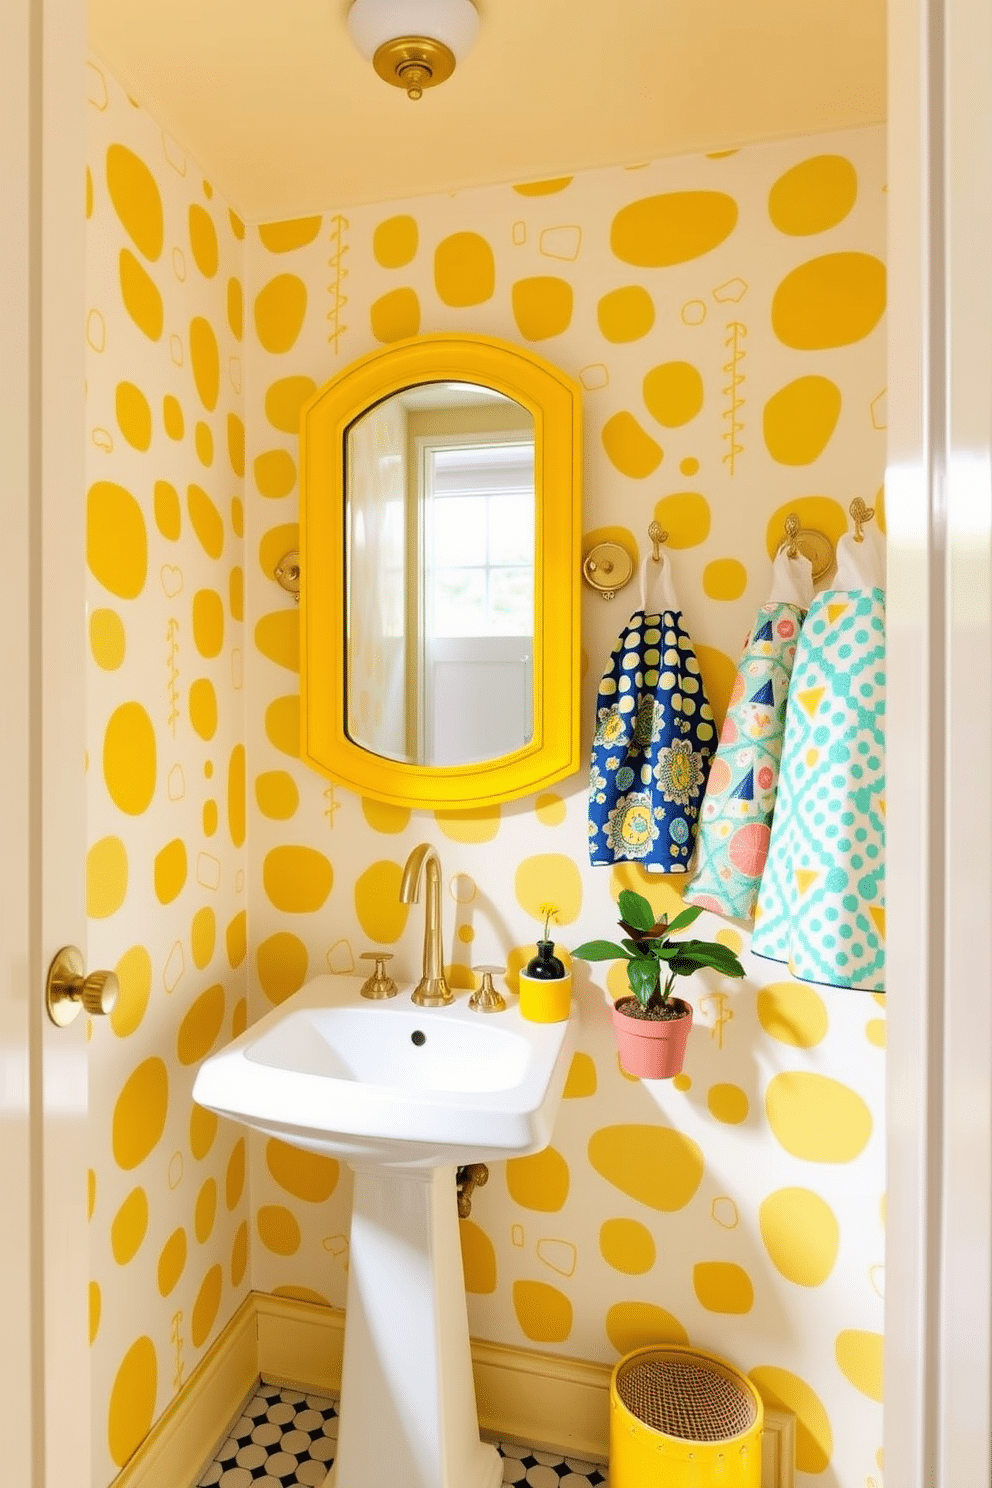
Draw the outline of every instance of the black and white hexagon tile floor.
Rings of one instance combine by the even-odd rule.
[[[337,1402],[332,1398],[298,1392],[262,1382],[199,1482],[199,1488],[305,1488],[323,1483],[334,1457],[338,1430]],[[608,1482],[602,1466],[511,1443],[496,1443],[504,1461],[503,1483],[524,1485],[528,1488],[595,1488]]]

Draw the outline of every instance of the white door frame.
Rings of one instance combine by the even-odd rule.
[[[4,704],[0,729],[0,1273],[3,1283],[3,1343],[0,1349],[0,1406],[4,1488],[89,1488],[90,1391],[86,1318],[89,1270],[86,1222],[86,1019],[60,1032],[45,1017],[43,995],[45,971],[57,948],[72,940],[85,951],[83,869],[85,853],[84,744],[84,337],[85,5],[79,0],[4,0],[0,60],[0,504],[0,634],[3,644]]]
[[[889,528],[889,835],[887,856],[889,1029],[885,1479],[897,1488],[989,1488],[992,1315],[992,848],[992,638],[990,634],[992,479],[992,8],[987,0],[893,0],[889,14],[889,461],[886,485]]]

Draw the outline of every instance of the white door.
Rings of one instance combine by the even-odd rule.
[[[44,975],[55,950],[72,941],[84,951],[84,488],[83,484],[84,134],[85,5],[78,0],[3,0],[0,34],[0,635],[3,699],[0,715],[0,1278],[3,1298],[0,1331],[0,1481],[8,1488],[89,1488],[88,1247],[86,1228],[86,1018],[61,1031],[48,1022],[44,1008]]]

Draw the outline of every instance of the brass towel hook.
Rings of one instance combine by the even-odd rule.
[[[778,550],[781,555],[783,551],[790,560],[802,555],[810,561],[813,581],[818,583],[833,566],[835,560],[834,545],[828,536],[816,529],[804,528],[798,513],[790,513],[785,519],[785,538]]]
[[[669,535],[655,519],[649,524],[648,535],[652,543],[653,552],[652,553],[653,561],[657,563],[661,561],[661,547],[668,539]]]
[[[787,557],[793,559],[798,557],[800,551],[799,547],[800,521],[797,514],[793,513],[786,518],[785,527],[786,538],[784,545]]]
[[[864,542],[863,527],[875,517],[875,509],[868,506],[862,498],[856,496],[849,505],[849,513],[854,523],[854,540],[859,543]]]

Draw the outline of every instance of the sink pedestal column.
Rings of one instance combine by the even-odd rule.
[[[480,1441],[471,1360],[453,1168],[355,1167],[338,1451],[327,1485],[336,1488],[496,1488],[502,1481],[502,1464],[496,1449]]]

